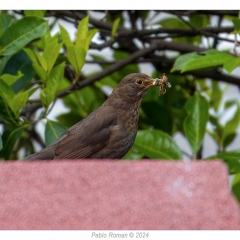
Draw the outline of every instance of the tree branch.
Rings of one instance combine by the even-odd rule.
[[[58,95],[58,97],[62,97],[66,95],[71,91],[74,91],[82,88],[93,83],[98,80],[120,69],[133,62],[137,59],[147,55],[152,52],[158,48],[158,46],[157,44],[153,44],[148,48],[140,49],[132,54],[127,58],[123,60],[117,62],[113,64],[109,67],[103,70],[97,74],[87,79],[81,81],[74,85],[70,88],[69,89],[64,91]]]
[[[96,81],[122,68],[138,59],[147,55],[157,49],[158,45],[157,44],[153,44],[148,48],[141,49],[132,54],[127,58],[121,61],[119,61],[113,64],[109,67],[103,70],[97,74],[93,76],[81,81],[76,84],[72,85],[69,89],[63,91],[58,94],[57,98],[61,98],[67,95],[72,92],[80,89],[95,82]],[[42,104],[39,99],[39,102],[35,101],[36,104],[32,106],[27,105],[23,108],[21,112],[21,116],[26,116],[27,114],[35,112],[38,109],[42,107]]]
[[[186,35],[191,36],[201,35],[204,32],[213,33],[217,34],[218,33],[230,33],[235,29],[232,27],[218,27],[216,28],[210,27],[207,28],[191,29],[167,28],[147,29],[142,30],[138,30],[134,31],[129,29],[119,30],[117,31],[116,36],[117,37],[121,38],[124,37],[141,37],[154,34],[167,34],[171,33],[178,34],[182,34]]]

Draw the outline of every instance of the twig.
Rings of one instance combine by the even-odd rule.
[[[114,42],[110,40],[108,41],[104,42],[106,43],[101,44],[91,43],[90,48],[91,49],[95,49],[100,50],[107,47],[110,47],[114,44],[115,40]]]

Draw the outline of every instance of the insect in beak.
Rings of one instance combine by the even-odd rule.
[[[161,77],[155,79],[154,85],[159,86],[159,95],[167,93],[166,92],[166,91],[165,87],[168,86],[166,87],[171,88],[171,84],[168,81],[168,79],[165,73],[163,73]]]

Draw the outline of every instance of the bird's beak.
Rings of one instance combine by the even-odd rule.
[[[158,83],[157,79],[154,79],[149,77],[147,81],[146,82],[148,87],[151,87],[159,85],[158,84]]]
[[[157,86],[159,82],[158,78],[154,79],[152,79],[153,83],[153,86]]]
[[[149,79],[148,83],[149,87],[158,86],[159,84],[159,79],[158,78],[154,79],[153,78],[149,78]]]

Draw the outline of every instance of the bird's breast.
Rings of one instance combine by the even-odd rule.
[[[121,108],[117,110],[117,114],[118,118],[117,123],[112,129],[111,139],[110,139],[108,147],[112,149],[113,154],[115,154],[114,158],[118,158],[118,156],[122,156],[120,158],[127,153],[132,146],[135,140],[137,132],[138,127],[139,109],[137,108],[132,109],[129,111],[127,111],[122,108]]]
[[[129,103],[125,102],[120,99],[115,99],[111,103],[111,108],[114,113],[117,117],[116,124],[110,126],[111,130],[110,138],[106,146],[102,150],[90,156],[93,158],[98,158],[101,154],[101,158],[121,159],[129,150],[132,146],[135,140],[138,127],[139,109],[140,105],[140,101],[136,103]]]

